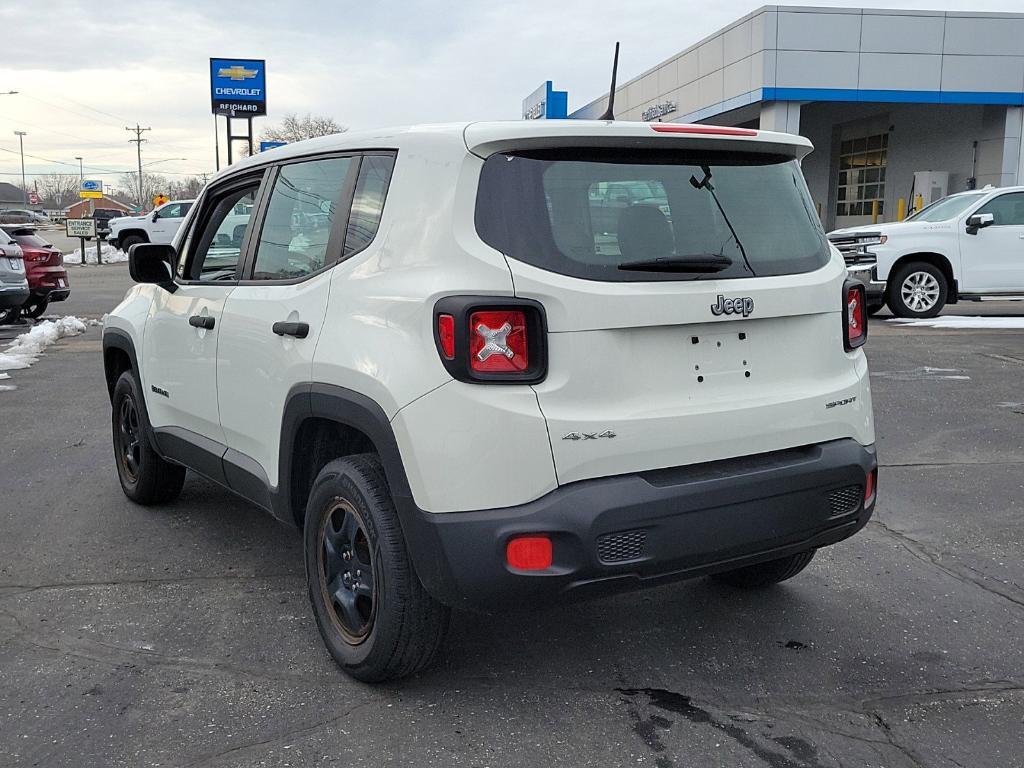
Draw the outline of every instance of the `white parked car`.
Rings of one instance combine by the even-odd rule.
[[[136,285],[104,321],[103,341],[117,471],[125,495],[145,505],[176,498],[189,467],[302,529],[309,598],[326,647],[346,672],[368,682],[406,675],[427,666],[443,643],[451,606],[488,611],[711,574],[737,587],[763,587],[795,576],[819,548],[846,539],[864,526],[874,509],[877,467],[867,361],[864,293],[820,228],[798,162],[812,147],[803,137],[742,129],[663,124],[549,120],[459,124],[347,133],[305,141],[236,163],[209,183],[170,245],[137,245],[129,258]],[[597,189],[636,184],[612,220]]]
[[[167,202],[145,215],[113,218],[109,222],[110,231],[106,239],[116,247],[126,251],[133,245],[143,243],[170,244],[195,200],[177,200]]]
[[[903,222],[869,225],[837,230],[829,234],[830,241],[844,254],[852,277],[866,285],[870,312],[878,311],[885,304],[897,317],[935,317],[945,305],[963,300],[1024,298],[1024,186],[967,191],[948,196],[926,207]]]

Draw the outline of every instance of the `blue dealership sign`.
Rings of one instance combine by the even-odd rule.
[[[567,117],[568,96],[567,91],[554,91],[552,81],[547,81],[522,102],[522,119],[563,119]]]
[[[81,183],[81,191],[94,192],[102,192],[102,181],[98,180],[83,180]]]
[[[266,114],[266,77],[265,60],[210,58],[210,65],[212,110],[214,114],[236,117],[252,117]]]
[[[259,151],[262,152],[279,147],[287,145],[288,142],[278,141],[261,141],[259,145]]]

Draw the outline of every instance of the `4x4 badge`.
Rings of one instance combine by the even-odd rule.
[[[747,317],[753,312],[754,304],[752,297],[744,297],[732,299],[726,299],[723,295],[718,295],[716,304],[711,305],[711,310],[714,316],[720,316],[724,314],[742,314],[743,317]]]
[[[600,433],[592,432],[570,432],[562,437],[563,440],[592,440],[600,438],[615,438],[617,434],[610,430],[606,430]]]

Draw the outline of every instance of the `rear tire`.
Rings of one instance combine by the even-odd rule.
[[[812,550],[750,566],[713,575],[714,579],[734,587],[744,589],[756,589],[772,585],[790,579],[802,571],[812,561],[816,550]]]
[[[186,468],[164,461],[152,447],[151,430],[133,372],[125,371],[119,378],[115,386],[112,401],[112,439],[118,476],[124,493],[131,500],[139,504],[148,506],[172,501],[180,494],[186,474]]]
[[[12,324],[20,318],[22,309],[19,305],[18,307],[12,307],[4,309],[0,309],[0,325],[5,325]]]
[[[887,286],[887,303],[894,315],[903,318],[929,318],[937,316],[945,305],[948,295],[948,283],[945,276],[939,268],[927,262],[912,262],[901,267],[892,277]]]
[[[427,593],[418,578],[408,554],[398,518],[379,459],[375,454],[361,454],[331,461],[316,476],[307,505],[304,529],[304,551],[308,593],[321,636],[333,658],[346,673],[363,682],[377,682],[408,676],[429,666],[444,643],[451,611]]]
[[[40,298],[33,297],[21,307],[23,316],[33,319],[37,319],[47,310],[49,303],[49,299],[44,297]]]

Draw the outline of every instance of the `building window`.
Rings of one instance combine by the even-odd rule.
[[[873,203],[877,200],[879,216],[884,213],[885,180],[886,174],[888,134],[883,134],[841,141],[836,210],[836,216],[868,216],[872,214]]]

